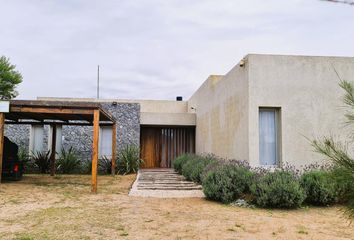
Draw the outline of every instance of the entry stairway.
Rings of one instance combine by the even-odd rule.
[[[131,197],[132,196],[161,197],[204,197],[202,190],[202,186],[190,181],[188,181],[181,175],[174,171],[174,169],[166,168],[159,168],[157,169],[143,169],[138,172],[137,178],[130,192]]]

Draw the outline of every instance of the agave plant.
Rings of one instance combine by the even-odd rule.
[[[30,154],[29,154],[27,149],[22,147],[21,146],[18,152],[18,158],[21,163],[22,161],[22,164],[25,169],[30,168],[31,168],[33,164],[31,160]]]
[[[77,153],[73,147],[71,147],[67,150],[64,148],[62,148],[60,153],[59,158],[57,162],[57,170],[64,174],[68,174],[78,172],[81,168],[81,162],[79,158]]]
[[[45,152],[41,151],[35,151],[37,152],[32,152],[31,156],[32,162],[33,160],[34,165],[38,167],[40,173],[44,174],[48,172],[50,167],[50,151]]]
[[[140,157],[139,148],[135,145],[127,145],[121,152],[119,157],[117,167],[118,165],[118,172],[119,174],[123,174],[136,173],[139,169],[140,165],[144,162],[143,161]]]
[[[99,158],[98,165],[98,171],[103,174],[111,174],[112,164],[111,158],[107,157],[108,156],[103,156],[100,160]],[[117,164],[116,165],[117,167]]]

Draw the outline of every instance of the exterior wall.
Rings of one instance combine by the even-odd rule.
[[[91,102],[110,103],[115,102],[121,104],[140,104],[140,124],[145,125],[177,126],[195,126],[195,113],[188,113],[188,102],[184,101],[157,100],[139,100],[105,99],[101,99],[83,98],[79,99],[75,98],[60,98],[42,97],[38,97],[37,100],[54,101],[80,101]]]
[[[140,124],[143,125],[150,125],[169,126],[195,126],[196,124],[196,115],[193,113],[158,113],[142,112],[141,115],[140,120]]]
[[[112,102],[107,102],[102,104],[104,108],[108,110],[117,120],[117,153],[124,148],[125,145],[136,144],[138,147],[140,143],[140,106],[136,103],[117,103],[117,105],[112,105]],[[76,149],[80,155],[81,158],[86,161],[91,159],[92,147],[92,126],[63,126],[62,131],[63,140],[61,145],[66,148],[72,147]],[[30,126],[26,125],[6,125],[5,132],[5,136],[7,136],[21,147],[28,149],[30,134]],[[49,128],[46,124],[44,127],[44,144],[43,149],[48,149],[48,134]]]
[[[4,135],[8,137],[11,141],[15,142],[20,148],[24,148],[28,150],[29,148],[29,143],[30,129],[30,125],[6,125],[5,123],[5,130]]]
[[[45,97],[37,97],[37,100],[51,101],[55,101],[88,102],[110,103],[114,102],[121,103],[131,103],[140,104],[140,112],[161,113],[184,113],[188,112],[188,102],[186,101],[159,100],[141,100],[119,99],[105,99],[83,98],[65,98]]]
[[[91,101],[103,103],[118,120],[118,151],[126,144],[130,143],[139,144],[140,132],[140,124],[147,125],[167,125],[196,126],[196,153],[212,153],[221,157],[242,160],[248,160],[252,166],[259,166],[259,107],[276,107],[281,109],[280,148],[281,161],[298,167],[316,162],[323,163],[323,156],[313,152],[310,142],[311,139],[325,135],[331,135],[346,136],[347,128],[344,127],[344,111],[341,99],[344,93],[338,85],[339,80],[334,70],[334,67],[342,78],[354,82],[354,58],[336,57],[323,57],[260,55],[251,54],[244,58],[242,68],[239,64],[224,76],[210,76],[188,101],[132,100],[121,100],[53,98],[37,98],[43,100]],[[75,145],[89,157],[91,153],[91,127],[81,127],[63,126],[64,146]],[[29,126],[16,126],[16,131],[7,127],[6,132],[16,142],[27,145],[29,132]],[[116,107],[112,106],[113,102],[117,103]]]
[[[317,162],[323,164],[323,156],[314,152],[310,144],[310,140],[324,135],[333,135],[344,136],[346,130],[343,117],[344,113],[343,104],[341,100],[344,92],[338,85],[339,80],[333,68],[337,70],[342,79],[354,81],[354,58],[326,57],[286,56],[263,55],[249,55],[246,64],[249,68],[249,158],[251,165],[255,166],[259,165],[259,137],[258,112],[259,107],[281,107],[281,159],[282,163],[286,162],[297,167]]]
[[[249,153],[248,148],[248,82],[248,67],[242,68],[237,65],[228,73],[224,76],[210,76],[189,100],[188,105],[189,112],[196,112],[196,153],[212,153],[221,157],[242,160],[248,160]]]

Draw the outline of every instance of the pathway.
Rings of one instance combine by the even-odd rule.
[[[204,197],[202,190],[202,186],[186,180],[183,176],[180,175],[172,169],[168,168],[158,168],[156,169],[143,169],[139,170],[136,181],[135,181],[129,194],[129,195],[134,196],[152,197],[169,198],[194,197]]]

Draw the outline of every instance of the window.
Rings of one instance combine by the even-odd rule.
[[[62,126],[58,125],[56,127],[56,158],[57,158],[62,149]],[[48,150],[51,150],[52,142],[53,127],[51,125],[49,129],[48,140]]]
[[[43,150],[43,142],[44,130],[43,125],[33,125],[31,126],[30,139],[29,148],[30,154],[40,152],[44,151]]]
[[[103,126],[100,128],[99,147],[99,155],[101,159],[104,156],[111,158],[112,154],[112,127],[110,126]]]
[[[260,108],[259,111],[259,153],[260,165],[276,166],[279,162],[279,122],[279,112],[280,112],[278,108]]]

